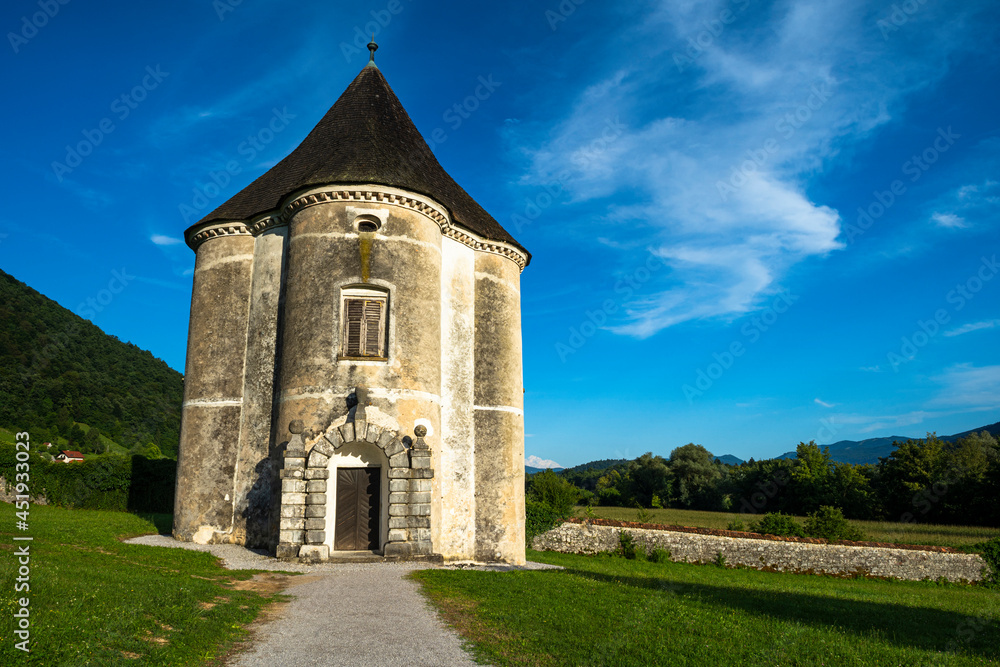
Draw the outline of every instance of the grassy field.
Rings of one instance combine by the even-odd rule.
[[[18,563],[13,550],[26,542],[13,542],[14,505],[0,503],[0,511],[6,512],[0,532],[0,612],[4,618],[0,640],[0,665],[173,665],[202,664],[222,656],[231,644],[246,634],[244,627],[253,620],[264,605],[278,598],[276,591],[283,586],[284,576],[225,571],[209,553],[122,544],[118,538],[150,533],[169,526],[169,515],[141,518],[132,514],[31,506],[29,530],[16,535],[30,535],[30,592],[13,592]],[[14,647],[16,640],[11,623],[20,596],[30,598],[31,654],[26,654]]]
[[[1000,528],[864,521],[850,521],[865,533],[871,541],[944,546],[967,548],[995,537],[1000,537]],[[754,520],[756,516],[733,513],[670,509],[652,509],[647,511],[652,517],[649,522],[673,525],[722,529],[726,529],[731,521],[740,519],[745,525]],[[637,521],[637,510],[633,508],[607,507],[593,507],[595,517],[627,521]],[[584,516],[584,508],[577,507],[577,516]],[[806,517],[798,517],[802,522]]]
[[[413,575],[449,622],[469,640],[477,657],[496,665],[613,665],[620,666],[677,665],[995,665],[1000,659],[1000,593],[979,587],[782,574],[670,562],[661,564],[603,556],[587,556],[529,551],[528,559],[564,566],[562,571],[518,571],[503,573],[423,569]]]

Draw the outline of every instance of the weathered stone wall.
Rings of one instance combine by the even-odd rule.
[[[4,477],[0,476],[0,502],[14,504],[17,500],[17,496],[14,485],[8,483]],[[48,505],[48,499],[43,495],[34,495],[29,502],[34,505]]]
[[[282,427],[300,418],[308,429],[321,432],[350,409],[344,399],[356,385],[369,387],[371,404],[395,420],[408,433],[417,419],[426,419],[437,426],[440,422],[441,317],[441,230],[435,221],[426,214],[385,199],[381,201],[330,201],[297,209],[289,216],[287,267],[281,338],[278,344],[280,363],[278,386],[279,402],[278,424]],[[344,288],[361,285],[388,291],[387,361],[363,361],[338,359],[342,346],[341,295]],[[365,251],[355,224],[359,215],[375,216],[383,223]]]
[[[276,513],[278,456],[272,449],[272,417],[274,401],[274,380],[276,357],[276,346],[287,227],[276,227],[255,238],[246,357],[239,452],[234,483],[235,510],[234,519],[235,541],[257,549],[273,547],[277,538],[277,527],[272,525],[272,514]]]
[[[309,431],[323,434],[350,414],[346,398],[359,386],[367,387],[368,406],[386,417],[393,431],[410,432],[419,421],[433,427],[427,439],[434,443],[440,430],[442,349],[441,324],[441,232],[428,203],[423,211],[402,204],[400,191],[381,189],[396,194],[366,201],[330,201],[301,208],[289,217],[284,313],[279,351],[279,426],[301,419]],[[385,360],[341,359],[343,327],[341,312],[342,289],[362,286],[386,291],[388,304]],[[429,473],[426,478],[387,479],[381,490],[386,494],[380,540],[388,554],[400,555],[399,531],[422,532],[411,542],[427,552],[430,541],[430,499],[435,481]],[[393,500],[404,485],[427,495],[428,511],[421,517],[394,514]],[[358,230],[358,219],[378,219],[382,226],[365,244]],[[399,463],[390,459],[383,472],[390,473]],[[332,531],[328,531],[326,542],[332,544]],[[427,470],[437,465],[428,461]]]
[[[669,550],[673,561],[712,563],[721,552],[728,564],[785,572],[802,572],[841,575],[857,575],[914,580],[945,578],[950,581],[980,581],[986,564],[979,555],[874,547],[860,547],[825,544],[815,544],[717,536],[671,531],[566,523],[534,538],[533,549],[590,554],[615,550],[619,545],[619,534],[623,530],[631,533],[637,546],[648,551],[655,547]]]
[[[500,561],[520,564],[524,562],[524,442],[523,389],[519,280],[519,267],[509,258],[478,251],[475,258],[475,350],[474,367],[475,499],[476,561]]]
[[[235,482],[243,401],[245,357],[247,344],[247,325],[250,306],[254,237],[242,226],[233,225],[241,232],[215,236],[199,245],[196,256],[184,384],[174,519],[174,534],[178,539],[201,543],[244,542],[244,531],[235,531]]]
[[[475,250],[451,238],[443,238],[442,243],[442,306],[441,311],[442,389],[440,441],[434,466],[437,471],[437,489],[432,498],[432,538],[436,551],[447,560],[471,559],[475,552],[475,428],[473,412],[475,384],[474,367],[475,327]]]

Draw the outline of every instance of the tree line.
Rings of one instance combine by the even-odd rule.
[[[564,470],[558,476],[572,485],[575,503],[647,508],[666,507],[754,514],[777,512],[799,515],[815,513],[823,506],[839,508],[848,519],[1000,526],[1000,445],[994,436],[985,431],[948,443],[929,433],[927,438],[898,443],[895,450],[876,464],[857,465],[832,461],[829,451],[812,442],[798,444],[795,458],[753,461],[737,465],[722,464],[701,445],[690,444],[674,449],[667,458],[650,453],[603,469]],[[528,479],[529,497],[535,483],[552,484]]]

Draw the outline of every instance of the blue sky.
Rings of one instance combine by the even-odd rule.
[[[290,152],[349,84],[367,59],[364,35],[377,29],[378,64],[425,138],[441,127],[446,138],[432,147],[445,169],[535,255],[522,277],[527,455],[565,464],[669,451],[690,441],[745,458],[778,455],[800,442],[956,432],[1000,420],[1000,269],[997,265],[1000,193],[1000,11],[989,1],[824,2],[755,0],[612,3],[577,0],[495,3],[182,1],[160,5],[15,0],[5,4],[3,176],[7,198],[0,219],[1,268],[103,328],[183,370],[193,255],[180,241],[184,229]],[[492,82],[486,100],[468,102],[482,78]]]

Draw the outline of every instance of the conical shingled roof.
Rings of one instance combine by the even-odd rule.
[[[304,188],[328,184],[358,184],[369,183],[402,188],[431,197],[447,207],[455,223],[489,240],[507,242],[528,253],[510,234],[444,171],[377,66],[366,65],[337,101],[296,149],[276,165],[194,225],[214,221],[246,220],[275,209],[286,196]]]

